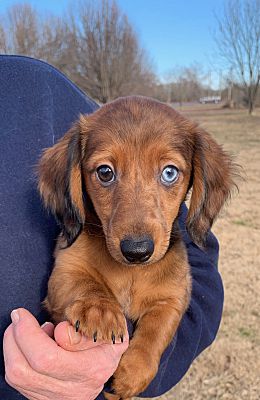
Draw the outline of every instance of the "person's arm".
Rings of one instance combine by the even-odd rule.
[[[12,312],[12,323],[7,329],[4,336],[5,379],[9,384],[27,398],[31,400],[76,400],[94,400],[102,390],[104,384],[110,377],[116,369],[122,354],[128,348],[128,337],[121,343],[96,343],[82,336],[67,322],[62,322],[54,329],[53,325],[49,323],[41,328],[35,318],[26,309],[19,309]],[[54,333],[55,341],[51,338]]]

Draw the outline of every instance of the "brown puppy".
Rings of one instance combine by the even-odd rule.
[[[82,117],[57,144],[45,151],[40,163],[40,177],[39,188],[46,205],[53,211],[62,227],[62,233],[57,245],[55,266],[49,282],[48,294],[45,303],[55,322],[67,319],[84,334],[93,338],[116,341],[126,334],[125,316],[136,322],[136,329],[128,350],[124,354],[114,375],[113,387],[118,397],[127,398],[136,395],[145,389],[157,372],[161,356],[171,340],[189,303],[191,288],[191,280],[185,247],[179,233],[177,219],[180,206],[192,186],[192,193],[187,222],[187,228],[194,242],[201,245],[215,218],[229,195],[233,185],[231,160],[218,144],[204,131],[180,115],[170,107],[157,101],[142,97],[126,97],[105,105],[93,114]]]

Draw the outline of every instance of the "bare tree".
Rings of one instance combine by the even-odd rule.
[[[8,52],[7,47],[7,40],[5,30],[3,26],[0,21],[0,52],[5,53],[7,53]]]
[[[188,67],[176,67],[169,71],[165,77],[167,82],[167,102],[179,102],[181,106],[183,102],[197,101],[205,92],[205,89],[202,82],[205,79],[203,74],[202,67],[198,64],[194,63],[194,64]]]
[[[235,78],[237,84],[242,85],[248,105],[248,110],[251,115],[254,108],[260,81],[260,0],[228,0],[222,17],[217,17],[218,27],[218,31],[216,37],[216,41],[220,54],[228,65],[233,70]]]
[[[36,12],[31,5],[27,4],[23,4],[19,5],[18,4],[13,6],[8,10],[7,17],[9,23],[9,27],[8,31],[6,35],[6,48],[11,51],[13,51],[18,54],[27,54],[33,56],[37,56],[37,52],[39,39],[38,30],[38,16]]]
[[[76,82],[94,97],[103,103],[122,95],[128,94],[139,89],[141,92],[143,87],[147,87],[146,80],[151,81],[152,76],[151,72],[145,62],[144,50],[140,48],[137,36],[128,20],[127,16],[120,11],[115,1],[102,0],[97,3],[80,3],[78,13],[74,19],[80,22],[76,28],[78,43],[79,44],[77,54],[78,64],[74,73],[70,68],[69,74],[75,77]]]
[[[68,47],[70,42],[68,40],[68,29],[67,25],[61,18],[49,15],[43,16],[34,8],[30,4],[25,3],[13,5],[7,12],[0,22],[0,52],[8,54],[16,54],[29,56],[44,60],[54,65],[61,70],[64,66],[64,54],[69,52]],[[67,61],[70,58],[66,57]]]

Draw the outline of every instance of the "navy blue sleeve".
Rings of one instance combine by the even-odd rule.
[[[46,63],[26,57],[12,56],[0,56],[0,400],[15,400],[25,398],[5,383],[4,376],[4,367],[2,347],[2,339],[4,331],[10,323],[10,313],[12,309],[19,307],[25,307],[36,316],[40,323],[44,322],[47,318],[41,306],[47,290],[47,284],[53,262],[52,255],[58,231],[54,218],[46,213],[42,206],[37,190],[36,173],[36,166],[43,149],[52,146],[70,127],[73,122],[78,119],[80,113],[90,113],[97,109],[98,105],[88,97],[61,73]]]
[[[35,167],[43,148],[49,147],[61,137],[78,117],[80,113],[91,113],[97,109],[98,105],[83,93],[59,71],[45,63],[27,57],[11,56],[0,56],[0,261],[0,338],[10,322],[10,311],[18,307],[25,307],[35,315],[41,324],[47,318],[40,304],[46,293],[48,280],[53,262],[52,254],[58,230],[53,218],[44,211],[36,189]],[[201,250],[192,243],[185,230],[186,209],[183,205],[180,217],[180,222],[188,252],[192,269],[193,283],[191,304],[181,323],[175,338],[163,355],[158,374],[142,396],[147,397],[158,396],[167,391],[181,379],[196,356],[214,340],[221,317],[223,301],[223,292],[221,280],[217,270],[218,244],[214,236],[209,234],[205,251]],[[4,367],[1,343],[0,352],[0,400],[20,400],[25,398],[7,385],[4,379]]]

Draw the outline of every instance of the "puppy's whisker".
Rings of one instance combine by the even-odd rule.
[[[88,235],[94,237],[104,238],[105,237],[104,234],[101,234],[99,235],[95,233],[91,232],[88,231]]]
[[[104,229],[103,228],[101,224],[98,224],[90,222],[86,221],[88,222],[85,222],[85,225],[89,225],[94,226],[100,228]]]

